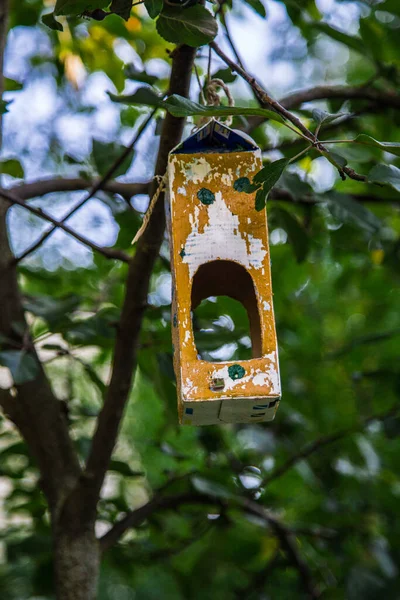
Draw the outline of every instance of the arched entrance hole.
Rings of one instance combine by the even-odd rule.
[[[261,356],[262,351],[260,322],[254,285],[251,277],[243,266],[235,262],[227,260],[216,260],[200,266],[194,276],[191,295],[192,324],[197,352],[199,358],[213,362],[219,362],[229,360],[244,360]]]

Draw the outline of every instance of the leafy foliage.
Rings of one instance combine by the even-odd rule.
[[[9,53],[13,61],[0,109],[5,121],[2,185],[19,193],[20,179],[79,179],[85,188],[104,175],[128,144],[151,107],[181,117],[234,117],[233,127],[247,130],[263,150],[264,168],[259,174],[234,181],[237,193],[257,192],[257,209],[264,209],[266,198],[283,398],[274,423],[200,428],[177,427],[176,388],[172,365],[169,258],[166,242],[154,267],[137,353],[138,367],[119,438],[98,508],[97,531],[99,537],[127,512],[145,504],[152,497],[194,496],[199,502],[173,504],[157,509],[104,554],[99,591],[100,600],[169,598],[173,600],[213,598],[310,598],[302,586],[302,563],[324,598],[335,600],[398,599],[400,594],[400,525],[398,517],[400,486],[399,346],[400,340],[400,171],[398,94],[400,85],[399,2],[331,2],[329,12],[322,2],[247,0],[223,7],[231,32],[244,64],[277,95],[287,76],[291,91],[314,86],[372,89],[378,99],[332,94],[292,105],[292,110],[313,131],[320,127],[327,151],[322,152],[287,127],[291,123],[234,84],[235,107],[201,105],[193,79],[191,99],[167,95],[171,43],[199,46],[197,65],[202,84],[208,68],[208,52],[200,48],[225,30],[216,5],[179,5],[146,0],[143,7],[124,1],[25,1],[11,3],[10,25],[18,42]],[[87,458],[96,421],[107,391],[128,266],[93,252],[57,232],[18,266],[19,284],[34,346],[69,427],[81,463]],[[2,505],[0,596],[11,600],[53,598],[52,534],[38,466],[21,437],[5,415],[0,422]],[[112,245],[134,255],[131,241],[140,224],[148,200],[131,192],[130,183],[153,178],[154,153],[160,131],[152,125],[109,184],[67,222],[99,245]],[[204,360],[244,360],[251,356],[251,334],[245,309],[229,297],[206,299],[193,313],[197,350]],[[0,340],[0,388],[9,387],[16,402],[19,388],[35,380],[40,366],[16,322]],[[8,213],[8,226],[16,254],[42,235],[43,225],[18,207]],[[26,200],[62,218],[86,192],[65,191]],[[211,74],[230,85],[237,77],[213,56]],[[255,44],[256,22],[268,42],[255,61],[245,47]],[[302,562],[299,566],[281,542],[286,532]],[[337,171],[347,165],[362,177],[341,179]],[[47,100],[44,120],[37,98]],[[277,536],[274,520],[284,528]]]
[[[157,22],[157,30],[162,37],[169,42],[176,43],[184,43],[190,46],[201,46],[208,43],[213,40],[217,33],[217,23],[209,11],[199,4],[188,8],[183,11],[178,8],[168,7],[164,7]]]

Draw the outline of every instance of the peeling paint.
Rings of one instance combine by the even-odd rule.
[[[224,185],[229,186],[231,186],[232,185],[233,177],[232,169],[228,169],[228,172],[226,173],[222,173],[221,176],[221,181]]]
[[[181,171],[185,178],[185,182],[186,184],[190,181],[197,184],[203,181],[209,174],[212,170],[211,166],[204,157],[199,158],[195,158],[189,163],[183,164]]]
[[[233,260],[247,268],[252,267],[256,269],[261,269],[267,252],[263,245],[262,239],[240,233],[239,222],[239,217],[231,212],[222,197],[222,193],[218,191],[215,195],[215,202],[206,207],[208,212],[208,225],[204,226],[204,231],[200,234],[199,227],[199,210],[195,210],[190,219],[192,230],[185,242],[186,254],[182,261],[189,265],[190,276],[192,277],[200,265],[210,261],[218,259]]]
[[[241,178],[251,181],[254,173],[259,171],[262,165],[260,151],[234,151],[217,154],[211,147],[206,152],[170,154],[168,170],[169,181],[167,193],[171,210],[169,222],[174,292],[172,314],[176,325],[172,330],[175,347],[174,364],[176,374],[181,422],[203,425],[225,422],[269,421],[274,418],[280,394],[279,370],[270,278],[268,235],[265,212],[256,212],[254,208],[254,193],[246,194],[234,189],[234,182]],[[258,357],[238,363],[233,362],[211,363],[199,358],[194,340],[191,317],[193,277],[200,266],[216,260],[234,261],[246,269],[254,284],[260,321],[261,341]],[[214,202],[203,203],[201,190],[205,190],[214,196]],[[219,124],[223,136],[229,137],[229,129]],[[259,412],[253,407],[266,403],[267,409]],[[206,137],[209,125],[201,131]]]

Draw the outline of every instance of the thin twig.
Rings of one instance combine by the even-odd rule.
[[[84,178],[55,177],[51,178],[40,179],[27,183],[19,184],[3,189],[16,194],[20,199],[25,200],[43,196],[55,192],[67,192],[83,190],[90,188],[96,184],[96,181],[88,180]],[[134,182],[130,183],[111,180],[104,183],[102,187],[103,191],[122,196],[127,201],[132,197],[139,194],[148,194],[149,190],[150,182],[136,183]]]
[[[204,94],[203,88],[198,70],[197,66],[194,62],[194,68],[197,81],[199,87],[199,91],[201,102],[204,105],[206,105],[206,100]]]
[[[226,19],[226,14],[222,11],[220,16],[221,22],[225,31],[226,37],[228,41],[230,47],[235,57],[242,69],[245,69],[244,64],[233,41]]]
[[[61,221],[56,220],[40,208],[36,208],[26,203],[16,196],[5,190],[0,190],[0,196],[11,204],[20,206],[38,217],[46,220],[53,224],[55,228],[59,228],[67,233],[83,244],[98,252],[109,259],[116,259],[128,263],[130,262],[130,257],[122,251],[99,246],[78,233],[74,230],[66,225]]]
[[[121,154],[115,161],[102,178],[95,183],[87,195],[70,211],[65,216],[59,223],[64,223],[89,201],[105,184],[113,175],[128,156],[132,153],[134,148],[154,116],[157,110],[156,107],[138,129],[131,142],[124,150]],[[27,249],[20,256],[15,258],[15,262],[19,262],[21,261],[40,247],[44,242],[60,225],[56,225],[47,231],[33,244]]]
[[[207,74],[207,85],[208,85],[211,79],[211,71],[212,55],[211,48],[209,45],[208,51],[208,55]]]
[[[211,42],[210,46],[216,53],[232,70],[236,72],[251,86],[259,100],[265,105],[271,108],[281,115],[287,120],[297,127],[303,136],[322,154],[329,152],[309,129],[304,125],[298,117],[285,108],[282,104],[271,97],[261,85],[257,82],[255,78],[228,57],[215,42]],[[351,168],[346,166],[342,168],[338,165],[337,167],[341,175],[344,173],[352,179],[360,181],[365,181],[367,177],[357,173]]]

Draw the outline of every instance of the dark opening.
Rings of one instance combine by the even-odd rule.
[[[244,267],[232,261],[218,260],[200,266],[194,277],[191,296],[192,316],[192,323],[196,347],[199,358],[212,362],[217,362],[229,360],[247,360],[253,357],[261,357],[261,335],[260,322],[255,291],[251,277]]]

